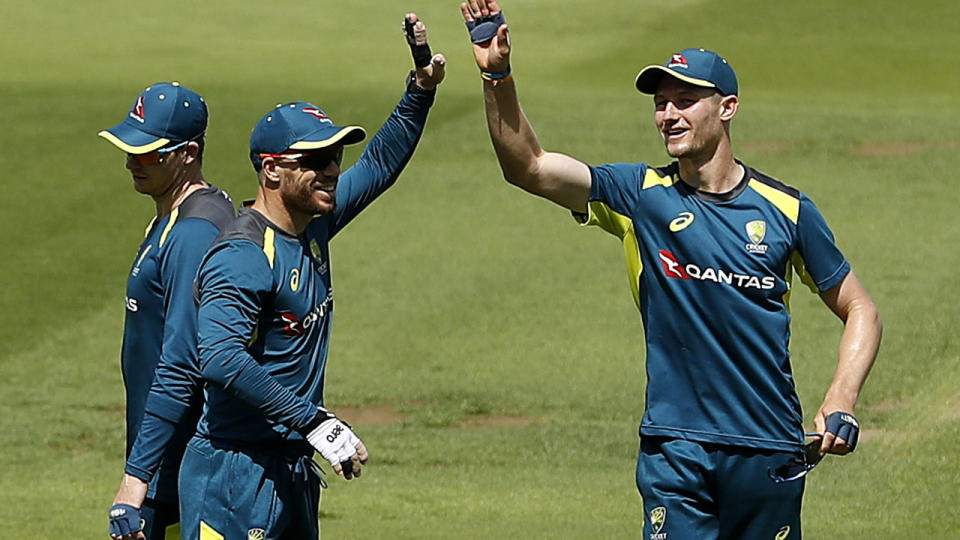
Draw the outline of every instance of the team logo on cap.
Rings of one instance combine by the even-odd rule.
[[[332,123],[328,116],[322,111],[316,108],[303,108],[302,112],[309,114],[320,120],[327,122]]]
[[[764,254],[767,250],[768,246],[761,243],[765,237],[766,229],[766,223],[761,220],[756,220],[747,223],[745,226],[746,233],[751,242],[745,245],[746,250],[751,253]]]
[[[137,101],[134,106],[132,111],[130,112],[130,116],[136,120],[141,123],[145,123],[144,106],[144,99],[142,95],[138,97]]]
[[[668,67],[677,67],[688,68],[688,63],[681,53],[677,53],[673,54],[668,64]]]
[[[248,530],[247,539],[250,540],[264,540],[265,536],[265,530],[262,528],[253,528]]]

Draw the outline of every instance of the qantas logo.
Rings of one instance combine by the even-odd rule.
[[[141,123],[145,123],[144,103],[144,99],[142,95],[138,97],[138,99],[130,113],[130,117]]]
[[[672,253],[662,250],[658,250],[658,254],[662,264],[665,276],[685,280],[691,279],[688,275]]]
[[[661,262],[664,275],[669,278],[687,280],[711,281],[716,283],[729,285],[744,289],[753,289],[768,290],[775,288],[776,282],[774,276],[752,276],[715,268],[704,268],[692,263],[684,264],[678,261],[677,257],[669,251],[658,250],[658,256]]]
[[[328,116],[321,110],[316,108],[305,108],[301,111],[312,116],[320,120],[330,123],[332,123]]]
[[[286,335],[294,337],[300,337],[308,333],[312,327],[316,325],[318,321],[324,319],[331,310],[333,301],[332,292],[330,292],[324,302],[317,306],[309,313],[305,316],[302,320],[292,313],[287,312],[280,315],[280,319],[284,325],[283,331]]]
[[[668,64],[668,67],[677,67],[688,68],[688,64],[685,58],[679,53],[675,53],[677,54],[673,54]]]

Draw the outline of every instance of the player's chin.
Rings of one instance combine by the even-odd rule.
[[[322,215],[332,213],[336,208],[336,197],[334,192],[330,192],[319,190],[317,190],[314,194],[311,202],[314,215]]]

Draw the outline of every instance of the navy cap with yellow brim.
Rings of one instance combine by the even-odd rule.
[[[272,110],[264,115],[253,128],[250,140],[250,157],[255,169],[259,171],[262,163],[260,154],[280,154],[292,151],[308,151],[326,148],[331,146],[356,144],[364,140],[366,136],[365,130],[358,126],[336,126],[323,110],[312,104],[305,102],[290,102],[285,104],[279,104]]]
[[[676,53],[663,65],[650,65],[642,69],[636,79],[636,87],[641,93],[654,94],[663,76],[668,75],[690,84],[702,87],[715,88],[723,95],[738,95],[738,83],[736,75],[729,63],[715,52],[703,49],[691,48]]]
[[[200,95],[174,81],[173,83],[157,83],[146,88],[135,101],[123,122],[98,134],[122,150],[132,154],[148,153],[163,147],[172,142],[180,142],[197,138],[205,132],[208,119],[208,112],[206,104]]]

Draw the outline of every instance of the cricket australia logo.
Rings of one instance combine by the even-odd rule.
[[[758,254],[765,254],[768,248],[766,244],[761,243],[765,237],[766,231],[766,223],[761,220],[754,220],[745,225],[746,234],[750,241],[745,247],[748,252]]]
[[[253,528],[248,530],[247,536],[247,540],[265,540],[265,530],[262,528]]]
[[[650,536],[650,540],[667,540],[667,533],[661,532],[665,523],[667,511],[665,507],[661,506],[653,509],[650,513],[650,524],[652,532]]]
[[[317,265],[317,268],[320,274],[326,274],[328,271],[328,263],[324,259],[323,254],[316,240],[312,239],[309,245],[312,256]]]

